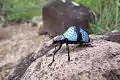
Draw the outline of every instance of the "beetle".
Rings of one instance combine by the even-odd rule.
[[[66,45],[68,52],[68,61],[70,61],[69,48],[69,44],[81,44],[85,43],[85,44],[90,42],[90,40],[88,32],[81,26],[79,28],[78,23],[79,25],[78,21],[77,23],[78,19],[75,23],[76,26],[73,26],[69,27],[67,31],[61,35],[57,36],[53,41],[53,43],[55,46],[55,51],[53,52],[54,54],[53,55],[53,59],[51,63],[50,62],[49,66],[53,64],[52,63],[55,61],[54,57],[56,53],[60,50],[63,44],[67,44]],[[58,48],[56,50],[56,45],[59,44]]]

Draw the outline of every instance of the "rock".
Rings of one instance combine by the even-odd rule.
[[[45,6],[44,4],[42,11],[43,9],[42,13],[43,12],[42,14],[44,27],[44,32],[48,32],[47,33],[51,35],[49,36],[53,36],[53,37],[62,33],[70,27],[70,25],[74,25],[74,23],[73,23],[75,19],[78,19],[76,18],[80,19],[81,23],[86,26],[84,28],[90,32],[88,33],[92,33],[92,29],[91,31],[89,25],[90,22],[94,22],[95,18],[95,15],[92,10],[88,8],[82,4],[80,5],[76,3],[71,0],[50,0]],[[40,32],[38,33],[43,33],[41,32]]]
[[[110,32],[105,35],[105,40],[115,42],[120,43],[120,31],[115,31],[117,30]]]
[[[89,35],[90,39],[91,42],[95,40],[104,39],[104,35],[99,35],[91,34]]]
[[[43,24],[42,20],[42,16],[37,16],[33,17],[30,21],[29,19],[28,23],[31,23],[33,27],[36,26],[38,27],[42,25]]]
[[[43,21],[42,20],[42,16],[37,16],[33,17],[30,21],[29,19],[27,22],[28,25],[33,27],[37,27],[37,31],[38,35],[44,35],[48,34],[48,33],[44,31]]]
[[[52,40],[48,41],[48,42],[44,44],[36,50],[34,51],[25,58],[24,57],[16,67],[16,69],[13,69],[13,71],[11,73],[10,75],[9,73],[8,80],[20,80],[23,75],[27,69],[31,64],[33,62],[38,58],[46,54],[48,54],[46,53],[54,47],[52,44],[52,41],[54,40]],[[39,53],[40,51],[40,55]]]
[[[93,47],[78,47],[76,48],[70,47],[70,55],[71,59],[69,63],[67,60],[67,54],[66,49],[64,46],[55,56],[55,62],[50,66],[47,65],[52,61],[52,56],[51,56],[47,56],[47,53],[48,52],[49,55],[51,54],[53,50],[49,50],[53,48],[53,47],[50,48],[50,43],[52,42],[48,42],[49,44],[43,45],[44,47],[38,49],[29,55],[17,66],[15,71],[8,77],[8,80],[120,80],[120,44],[104,40],[96,40],[90,43]],[[49,47],[47,46],[49,45]],[[46,53],[46,49],[47,51]]]
[[[7,77],[6,77],[9,73],[15,66],[15,64],[11,63],[7,63],[9,64],[6,64],[2,66],[0,66],[0,80],[7,80]]]

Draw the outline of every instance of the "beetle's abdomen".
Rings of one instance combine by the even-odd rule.
[[[89,36],[87,32],[81,28],[80,27],[80,32],[82,35],[82,42],[86,42],[85,43],[90,41],[90,40]]]

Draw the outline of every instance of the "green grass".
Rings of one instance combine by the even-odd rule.
[[[96,20],[96,24],[92,24],[92,26],[91,24],[93,32],[96,34],[102,33],[114,30],[115,29],[120,30],[119,26],[120,28],[120,14],[119,16],[120,12],[120,9],[117,4],[119,3],[119,0],[74,0],[78,3],[82,3],[89,7],[90,8],[94,11],[96,12],[98,20]]]
[[[20,20],[18,19],[22,20],[25,20],[33,18],[32,17],[41,15],[41,11],[42,7],[45,2],[44,0],[3,0],[6,1],[2,4],[4,4],[3,8],[4,7],[3,11],[7,11],[7,16],[5,18],[8,20]]]

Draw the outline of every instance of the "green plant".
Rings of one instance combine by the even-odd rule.
[[[119,21],[120,23],[120,18],[119,13],[120,15],[120,9],[119,11],[120,7],[119,9],[120,4],[120,0],[75,0],[76,2],[80,4],[80,3],[84,4],[90,8],[93,9],[93,10],[97,15],[98,20],[97,20],[95,24],[91,25],[92,27],[92,29],[95,34],[100,33],[102,33],[116,29],[118,29],[119,25],[120,27]]]
[[[2,0],[0,1],[0,5],[1,5],[2,2],[2,6],[0,6],[0,9],[1,11],[0,12],[5,13],[1,15],[5,17],[3,18],[7,21],[12,20],[27,20],[32,18],[32,17],[41,15],[41,9],[43,5],[45,2],[44,0]],[[3,15],[6,14],[6,16]]]
[[[25,20],[33,17],[34,16],[40,15],[40,0],[9,0],[9,2],[11,5],[12,6],[9,10],[10,12],[7,18],[9,20],[19,20],[20,19]]]
[[[118,22],[117,24],[119,17],[118,19],[119,15],[119,10],[120,4],[120,0],[116,0],[116,25],[118,25]]]
[[[9,4],[7,0],[0,0],[0,23],[3,22],[4,23],[7,17],[8,13],[8,11],[7,11],[9,8]]]

